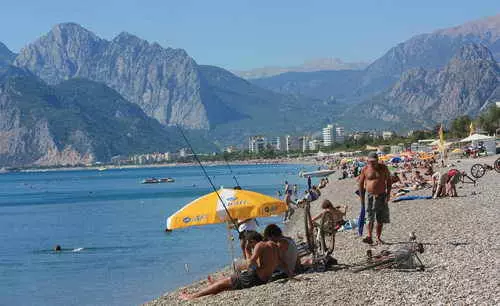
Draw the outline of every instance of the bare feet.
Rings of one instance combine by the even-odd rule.
[[[191,300],[194,298],[185,291],[181,292],[179,295],[179,299],[187,301],[187,300]]]
[[[378,245],[382,245],[386,244],[384,241],[379,238],[377,238],[377,240],[376,244]]]
[[[213,284],[215,282],[211,276],[209,275],[208,274],[207,280],[209,284]]]

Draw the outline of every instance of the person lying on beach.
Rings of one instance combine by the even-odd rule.
[[[425,179],[420,173],[420,171],[416,170],[412,178],[412,185],[415,189],[419,189],[424,187],[427,185],[427,181]]]
[[[190,300],[204,296],[216,294],[228,290],[238,290],[266,284],[270,279],[273,273],[280,265],[286,269],[289,278],[293,278],[293,274],[289,269],[286,262],[280,255],[281,253],[278,244],[272,241],[263,241],[263,237],[258,233],[252,233],[247,236],[247,247],[252,250],[251,256],[248,260],[248,270],[214,281],[207,287],[197,292],[190,294],[184,291],[178,297],[183,300]]]

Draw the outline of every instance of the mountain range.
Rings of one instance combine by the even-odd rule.
[[[285,94],[303,94],[320,98],[336,97],[340,101],[345,101],[351,103],[361,102],[374,95],[389,89],[399,80],[403,73],[413,68],[436,69],[444,67],[463,45],[474,43],[482,45],[488,48],[496,60],[500,60],[500,14],[484,19],[473,21],[451,28],[438,30],[432,33],[418,35],[389,49],[383,56],[376,60],[361,71],[353,71],[347,70],[304,73],[287,73],[272,77],[252,80],[255,84],[268,89]],[[347,80],[349,80],[347,86],[338,86]]]
[[[165,48],[124,32],[110,40],[103,39],[75,23],[60,24],[16,54],[0,43],[0,145],[0,166],[27,165],[75,164],[98,160],[105,161],[116,155],[172,150],[184,146],[176,126],[180,126],[191,133],[201,147],[213,149],[212,141],[217,146],[245,143],[248,136],[256,134],[276,135],[309,133],[334,120],[349,129],[382,128],[407,129],[425,127],[463,114],[476,115],[500,95],[498,61],[500,54],[500,14],[452,28],[419,35],[399,44],[364,69],[304,72],[287,72],[272,77],[247,80],[219,67],[199,65],[182,49]]]
[[[272,66],[247,70],[233,71],[236,75],[246,79],[252,79],[270,77],[288,72],[307,72],[324,71],[347,70],[361,70],[367,67],[369,63],[361,62],[345,62],[338,58],[319,58],[306,61],[301,65],[286,67]]]

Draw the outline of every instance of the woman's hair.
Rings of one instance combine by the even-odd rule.
[[[258,242],[263,241],[263,236],[259,233],[254,231],[250,231],[245,233],[245,239],[248,241],[253,241]]]
[[[328,200],[326,199],[322,202],[321,207],[323,209],[334,208],[332,203]]]

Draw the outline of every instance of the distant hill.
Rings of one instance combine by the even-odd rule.
[[[281,67],[275,66],[259,68],[243,71],[234,71],[235,74],[246,79],[253,79],[270,77],[290,72],[306,72],[325,71],[348,70],[361,70],[367,67],[369,63],[359,62],[345,62],[338,58],[322,58],[306,61],[301,65],[286,67]]]
[[[432,33],[418,35],[390,49],[381,57],[360,72],[352,72],[346,73],[341,71],[333,72],[309,73],[289,73],[271,77],[252,80],[253,83],[268,89],[284,94],[301,94],[313,97],[333,97],[340,101],[352,103],[359,103],[394,86],[403,74],[412,68],[435,69],[443,68],[460,49],[461,47],[472,43],[482,45],[489,49],[496,60],[500,60],[500,14],[490,17],[466,23],[462,25],[436,31]]]
[[[239,121],[231,120],[224,124],[222,122],[214,127],[209,134],[216,141],[220,143],[239,143],[246,142],[248,136],[259,133],[269,135],[288,133],[303,133],[320,128],[324,124],[331,120],[332,112],[336,112],[337,106],[324,100],[282,95],[259,87],[219,67],[201,65],[199,69],[202,79],[203,88],[211,95],[208,100],[215,101],[221,105],[229,105],[238,111]],[[202,97],[206,94],[202,90]]]
[[[394,86],[388,91],[352,108],[346,112],[345,117],[350,118],[349,114],[355,113],[358,119],[363,118],[379,120],[381,124],[389,125],[400,124],[407,126],[424,125],[431,126],[437,123],[445,123],[460,115],[476,116],[490,104],[495,102],[500,92],[500,68],[493,55],[485,45],[468,44],[461,47],[445,66],[438,69],[426,68],[413,68],[405,72]]]
[[[136,105],[127,101],[115,91],[102,84],[82,79],[76,79],[63,82],[55,86],[49,86],[28,71],[10,66],[0,69],[0,166],[53,165],[71,165],[89,163],[97,161],[109,161],[112,156],[151,152],[162,152],[179,149],[186,146],[178,134],[163,127],[155,120],[149,117]],[[205,140],[204,149],[210,146]]]

